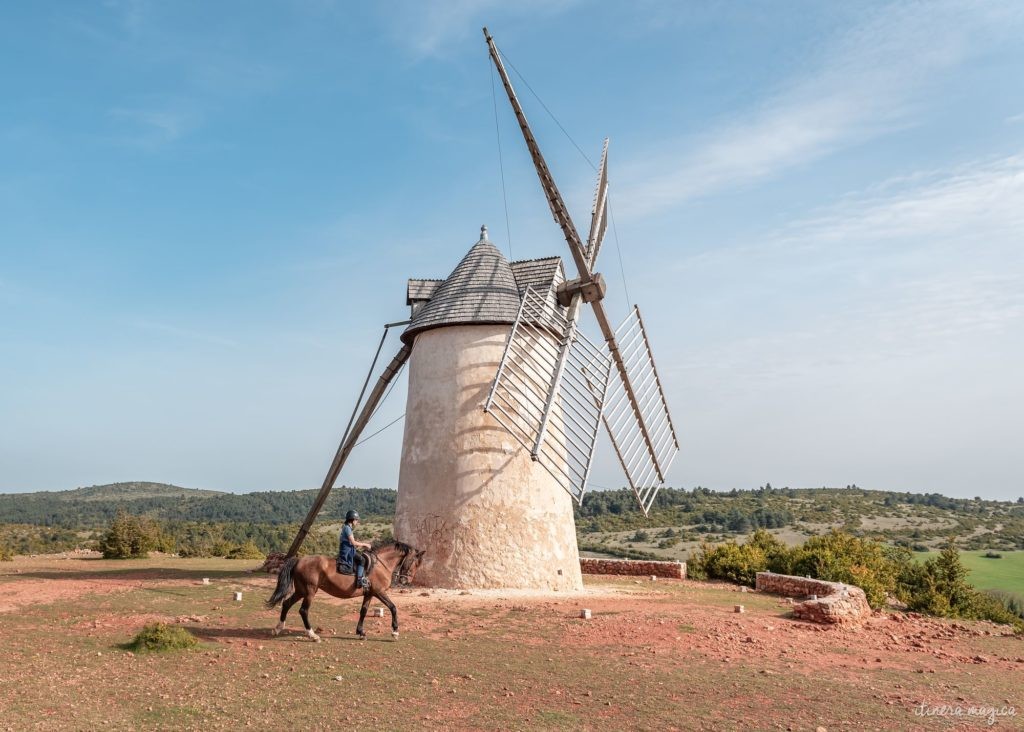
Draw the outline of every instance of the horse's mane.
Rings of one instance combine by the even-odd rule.
[[[373,547],[373,551],[378,551],[392,547],[405,554],[406,554],[418,551],[409,544],[393,539],[391,539],[378,546]]]

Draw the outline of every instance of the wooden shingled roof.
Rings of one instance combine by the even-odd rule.
[[[532,286],[535,291],[548,294],[552,306],[557,307],[554,295],[554,287],[564,281],[564,272],[560,256],[509,263],[498,248],[487,239],[485,230],[481,237],[445,280],[409,279],[407,291],[407,304],[428,301],[414,310],[413,320],[402,335],[402,340],[410,345],[417,334],[433,328],[463,324],[513,323],[519,310],[521,299],[527,288]]]

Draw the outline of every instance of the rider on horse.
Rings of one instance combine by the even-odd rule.
[[[341,531],[339,553],[338,558],[339,570],[342,565],[353,568],[358,583],[364,590],[369,588],[369,581],[364,576],[364,568],[362,562],[356,561],[356,548],[370,549],[372,544],[356,540],[354,536],[354,527],[360,520],[357,511],[349,510],[346,515],[344,524]]]

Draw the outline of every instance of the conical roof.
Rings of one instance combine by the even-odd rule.
[[[401,337],[406,344],[411,344],[417,334],[429,329],[452,325],[514,323],[521,302],[518,287],[511,267],[498,248],[489,241],[484,227],[479,241],[473,246],[448,277],[434,291],[429,300],[417,313]]]

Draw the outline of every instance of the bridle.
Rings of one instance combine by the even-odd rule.
[[[378,562],[388,570],[392,577],[392,585],[397,573],[398,583],[405,585],[411,584],[412,580],[409,574],[409,559],[415,557],[416,550],[406,544],[401,559],[396,563],[393,569],[388,567],[376,550],[371,550],[377,557]]]
[[[412,583],[412,580],[409,574],[410,566],[410,558],[415,559],[416,550],[411,547],[408,547],[403,556],[398,571],[398,583],[401,585],[408,585]]]

